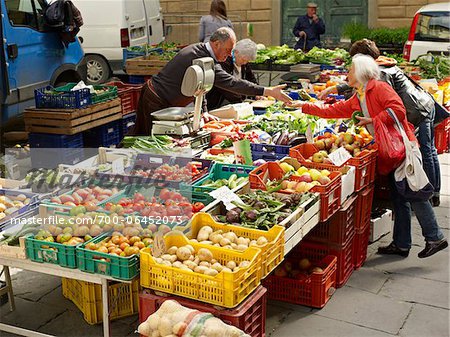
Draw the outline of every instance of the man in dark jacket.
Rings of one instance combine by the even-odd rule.
[[[257,49],[256,43],[249,39],[244,39],[237,42],[231,57],[228,57],[225,62],[220,63],[224,71],[237,78],[245,80],[254,83],[258,83],[250,67],[249,62],[256,59]],[[238,94],[225,90],[221,89],[217,87],[213,87],[211,91],[207,93],[206,97],[208,110],[216,109],[228,103],[234,104],[235,103],[239,103],[246,99],[247,95]]]
[[[195,98],[184,96],[181,92],[181,85],[186,69],[191,66],[193,60],[204,57],[212,57],[215,62],[215,73],[214,86],[237,94],[250,95],[257,95],[272,96],[279,100],[286,102],[292,100],[282,90],[285,86],[279,86],[268,88],[263,87],[241,79],[237,79],[223,70],[219,63],[225,61],[235,47],[236,39],[235,33],[230,28],[222,27],[217,30],[211,37],[209,42],[193,44],[183,49],[156,75],[144,85],[141,94],[137,113],[137,117],[135,127],[131,134],[136,135],[148,135],[151,133],[152,121],[151,113],[169,107],[183,107],[193,102]],[[202,116],[207,120],[210,116],[205,112]]]
[[[325,33],[325,25],[323,20],[317,16],[317,4],[313,3],[307,3],[307,14],[303,16],[298,17],[295,25],[293,31],[294,36],[298,38],[298,40],[294,48],[297,49],[301,49],[306,52],[316,46],[321,48],[320,35]]]

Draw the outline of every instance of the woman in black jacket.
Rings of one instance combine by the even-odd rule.
[[[257,47],[256,43],[249,39],[244,39],[237,42],[231,57],[228,57],[226,61],[220,63],[223,70],[239,79],[245,80],[257,84],[257,81],[251,69],[249,62],[256,59]],[[246,95],[240,95],[214,86],[211,91],[207,93],[206,98],[208,110],[213,110],[229,103],[233,104],[242,102],[246,99]]]

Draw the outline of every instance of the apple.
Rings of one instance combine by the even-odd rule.
[[[282,188],[283,189],[287,189],[288,187],[289,181],[285,180],[283,180],[281,184]]]
[[[323,163],[324,157],[322,153],[318,152],[316,153],[314,153],[312,157],[312,161],[316,163]]]
[[[317,181],[321,175],[320,171],[319,171],[316,169],[312,169],[308,171],[310,172],[309,173],[313,181]]]
[[[307,168],[303,166],[302,166],[297,170],[297,174],[300,175],[304,174],[302,173],[308,172],[308,168]]]
[[[289,181],[287,185],[287,188],[286,189],[294,190],[296,189],[297,181]]]
[[[298,183],[295,190],[297,191],[295,192],[302,193],[306,192],[306,185],[307,183],[303,181]]]
[[[302,270],[309,270],[311,266],[311,262],[306,258],[304,258],[299,261],[299,268]]]
[[[309,182],[313,181],[312,177],[311,177],[310,173],[306,172],[304,173],[297,179],[301,182]]]
[[[322,150],[324,149],[326,145],[324,141],[325,140],[317,140],[314,144],[317,149]]]
[[[331,173],[331,172],[325,169],[320,172],[321,174],[322,175],[328,177]]]
[[[331,179],[329,177],[325,176],[320,176],[318,180],[318,182],[322,185],[328,185],[326,184],[330,183]]]

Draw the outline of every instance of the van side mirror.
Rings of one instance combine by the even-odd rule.
[[[83,37],[79,36],[78,37],[81,44],[85,41],[84,40]]]
[[[7,54],[9,59],[13,59],[17,58],[18,54],[18,49],[17,44],[8,44],[7,47]]]

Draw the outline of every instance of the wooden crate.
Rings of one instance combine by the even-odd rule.
[[[82,109],[45,109],[29,108],[24,111],[24,115],[26,130],[30,132],[58,134],[72,135],[122,118],[122,110],[120,98],[105,102],[92,105]]]
[[[25,237],[20,237],[19,240],[19,246],[9,246],[4,244],[0,246],[0,257],[5,257],[19,259],[26,259]]]
[[[166,60],[162,60],[157,56],[149,55],[151,56],[144,56],[131,59],[128,59],[125,66],[127,74],[132,75],[154,75],[158,74],[161,69],[170,61]]]

